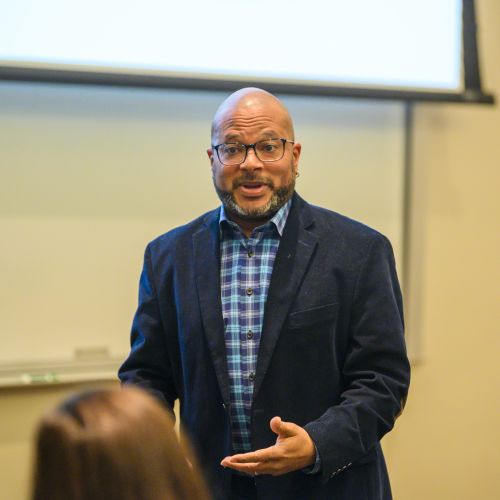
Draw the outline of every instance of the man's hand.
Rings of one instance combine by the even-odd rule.
[[[271,430],[278,436],[275,445],[252,452],[230,456],[223,459],[221,465],[252,475],[269,474],[275,476],[302,469],[314,464],[316,451],[314,444],[308,433],[301,427],[293,423],[282,421],[280,417],[273,417],[270,422]]]

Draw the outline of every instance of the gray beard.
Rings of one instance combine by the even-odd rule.
[[[213,179],[215,189],[227,212],[236,216],[244,220],[253,221],[268,220],[290,199],[293,194],[295,187],[295,179],[293,176],[291,182],[287,185],[275,190],[273,186],[270,186],[274,191],[268,203],[262,207],[245,209],[238,205],[232,192],[223,190],[218,187]]]

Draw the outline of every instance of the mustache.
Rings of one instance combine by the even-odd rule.
[[[253,174],[247,173],[238,178],[234,180],[232,184],[234,189],[246,183],[251,182],[258,183],[269,186],[269,187],[274,188],[274,183],[269,179]]]

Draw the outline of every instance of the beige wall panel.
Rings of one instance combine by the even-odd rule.
[[[412,194],[411,243],[409,250],[411,266],[408,282],[407,320],[409,331],[420,331],[421,361],[413,367],[413,375],[407,407],[393,432],[385,438],[384,446],[392,478],[395,500],[492,500],[498,498],[500,490],[500,434],[498,430],[500,418],[499,387],[500,323],[500,234],[499,227],[500,205],[500,107],[440,105],[417,106],[415,119],[414,170]],[[500,4],[497,0],[479,0],[477,4],[484,87],[500,98]]]

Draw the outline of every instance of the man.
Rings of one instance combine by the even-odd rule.
[[[309,205],[294,192],[301,147],[295,140],[292,121],[281,101],[265,91],[252,88],[236,91],[217,109],[212,126],[212,146],[208,151],[214,185],[223,206],[163,235],[148,245],[140,285],[139,305],[132,328],[132,351],[119,371],[122,382],[138,384],[154,392],[171,409],[176,399],[180,400],[181,423],[190,436],[216,499],[391,499],[390,487],[379,440],[391,427],[404,406],[409,382],[409,366],[405,351],[401,296],[389,241],[376,231],[331,211]]]

